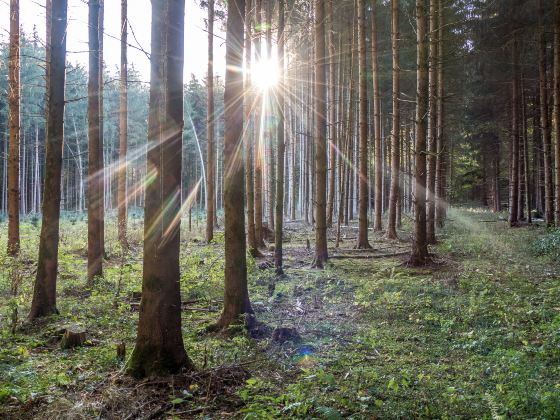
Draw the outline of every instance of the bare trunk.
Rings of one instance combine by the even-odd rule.
[[[127,62],[127,28],[128,24],[127,15],[127,0],[121,0],[121,51],[120,74],[120,101],[119,124],[119,154],[117,203],[118,201],[118,236],[120,244],[124,249],[128,249],[127,232],[127,221],[128,201],[126,187],[127,161],[128,115],[128,77],[127,73],[128,69]]]
[[[374,206],[374,231],[382,231],[382,183],[383,179],[382,166],[382,150],[381,127],[381,97],[379,81],[378,49],[377,40],[377,34],[378,30],[377,23],[377,9],[376,2],[373,2],[372,9],[372,63],[373,93],[374,97],[373,102],[374,149]]]
[[[48,60],[47,65],[47,90],[48,94],[46,118],[45,165],[45,178],[44,195],[41,230],[39,246],[39,257],[31,307],[28,320],[32,321],[36,318],[58,313],[56,306],[56,281],[57,277],[61,188],[61,180],[64,128],[65,82],[67,7],[67,0],[52,0],[52,13],[49,14],[51,18],[47,25],[50,29],[51,36],[47,37]]]
[[[438,57],[437,62],[437,120],[436,147],[437,151],[435,181],[436,206],[435,211],[435,223],[437,227],[443,227],[446,214],[447,205],[446,200],[446,176],[447,172],[446,163],[447,151],[445,147],[444,128],[444,81],[443,58],[443,28],[444,24],[442,0],[438,0],[438,10],[439,18],[438,35],[437,39],[438,43],[437,50]]]
[[[335,90],[336,92],[335,79],[335,54],[334,35],[333,12],[333,0],[328,0],[326,5],[327,9],[328,25],[327,44],[329,55],[329,76],[328,87],[329,91],[328,98],[328,120],[329,127],[328,131],[329,135],[329,181],[327,211],[327,226],[332,227],[335,193],[336,158],[337,148],[336,113]]]
[[[555,208],[555,221],[556,227],[560,227],[560,0],[555,0],[554,5],[554,59],[553,57],[554,85],[553,91],[554,99],[554,108],[553,112],[554,116],[553,120],[555,125],[554,135],[555,153],[555,160],[556,164],[554,173],[555,175],[555,195],[556,199]]]
[[[518,118],[518,62],[519,58],[518,47],[518,38],[515,34],[512,46],[512,91],[511,114],[511,122],[512,126],[511,131],[510,169],[510,181],[509,204],[509,217],[508,219],[510,227],[517,226],[519,221],[517,202],[518,198],[518,190],[519,154],[519,141]]]
[[[207,80],[207,171],[206,204],[207,209],[206,216],[206,242],[212,242],[214,234],[214,225],[216,208],[215,197],[215,183],[216,167],[215,144],[214,89],[213,52],[214,22],[214,0],[208,0],[208,47]]]
[[[7,250],[9,255],[15,256],[19,253],[20,247],[19,219],[20,211],[20,45],[19,0],[10,0],[10,35],[9,58],[9,82],[8,91],[9,113],[9,139],[8,174],[8,239]]]
[[[437,140],[437,52],[438,41],[437,39],[438,29],[437,16],[438,0],[430,0],[429,27],[429,99],[428,122],[428,152],[427,161],[428,165],[427,172],[427,242],[433,245],[436,241],[435,230],[435,191]]]
[[[184,349],[181,326],[180,269],[179,265],[181,208],[181,183],[183,115],[184,10],[185,0],[161,0],[152,2],[151,65],[148,134],[149,150],[147,156],[147,172],[154,175],[154,181],[146,184],[145,201],[143,277],[139,320],[135,347],[127,364],[127,372],[135,377],[158,376],[174,373],[185,367],[191,370],[193,366]]]

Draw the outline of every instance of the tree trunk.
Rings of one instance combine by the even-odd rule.
[[[329,135],[329,181],[327,211],[327,226],[332,227],[334,206],[335,194],[336,161],[337,147],[336,113],[335,90],[336,92],[335,79],[335,56],[334,33],[333,8],[333,0],[328,0],[326,5],[327,9],[328,26],[327,41],[327,46],[329,54],[329,74],[328,87],[329,91],[328,96],[328,121],[329,127],[328,131]]]
[[[411,265],[417,266],[426,264],[428,260],[428,253],[426,231],[426,125],[428,86],[427,50],[426,39],[425,0],[416,0],[417,44],[417,81],[416,104],[416,124],[415,161],[415,182],[416,186],[414,198],[415,219],[412,252],[410,260]]]
[[[509,217],[508,219],[510,227],[518,226],[519,221],[518,208],[517,204],[518,198],[519,150],[518,109],[519,96],[518,91],[518,62],[519,58],[518,47],[518,38],[515,34],[512,45],[512,91],[511,114],[511,124],[512,122],[511,137],[510,166],[510,182],[509,205]]]
[[[439,19],[437,42],[438,42],[437,51],[437,105],[436,103],[437,120],[436,147],[437,151],[435,177],[436,175],[435,184],[436,203],[435,212],[435,223],[437,227],[442,228],[445,221],[447,204],[446,201],[446,175],[447,171],[446,164],[446,160],[447,152],[445,148],[444,127],[444,81],[443,58],[443,30],[444,24],[442,0],[438,0],[438,9]]]
[[[554,141],[555,147],[555,159],[556,165],[554,173],[555,175],[555,195],[556,199],[555,208],[555,221],[556,227],[560,227],[560,0],[555,0],[554,5],[554,56],[553,60],[554,84],[553,92],[554,98],[554,116],[553,120],[555,124],[555,128],[554,133],[555,137]]]
[[[430,0],[429,27],[429,97],[428,126],[427,187],[427,242],[433,245],[436,241],[435,230],[435,193],[437,138],[437,52],[438,41],[437,39],[438,29],[437,16],[438,0]]]
[[[262,256],[258,249],[255,226],[255,200],[254,177],[253,166],[254,138],[250,135],[251,115],[253,110],[255,97],[252,87],[250,73],[245,74],[245,123],[246,127],[245,134],[246,141],[245,152],[245,162],[246,170],[245,177],[247,200],[247,211],[248,227],[247,225],[249,251],[253,257],[257,257]],[[252,23],[252,0],[246,0],[245,23],[245,54],[246,66],[250,65],[252,57],[251,51],[252,41],[252,33],[251,29]]]
[[[261,93],[257,91],[255,101],[255,147],[254,151],[255,167],[254,199],[255,201],[255,230],[256,242],[258,247],[264,247],[263,228],[263,147],[263,117],[262,108],[263,98]],[[255,9],[255,58],[257,62],[261,59],[262,23],[262,0],[256,0]]]
[[[127,161],[128,115],[128,95],[127,91],[128,87],[127,46],[127,28],[128,24],[127,15],[127,0],[121,0],[121,51],[120,74],[120,101],[119,124],[119,155],[118,178],[118,236],[120,244],[124,249],[128,249],[127,232],[127,220],[128,200],[126,188]]]
[[[383,179],[382,168],[382,150],[381,127],[381,98],[379,80],[378,50],[377,39],[377,34],[378,30],[377,23],[377,8],[375,0],[372,5],[372,63],[373,93],[374,97],[373,102],[374,149],[374,206],[374,231],[382,231],[382,183]]]
[[[19,0],[10,0],[10,31],[9,62],[9,84],[8,91],[9,113],[9,144],[8,167],[8,237],[7,250],[9,255],[15,256],[19,253],[20,247],[19,217],[20,215],[20,39]]]
[[[214,222],[216,209],[215,198],[215,177],[216,167],[215,146],[214,87],[213,52],[214,22],[214,0],[208,0],[208,51],[207,74],[207,173],[206,204],[207,210],[206,217],[206,240],[209,244],[213,239],[214,231]]]
[[[224,173],[228,174],[224,181],[225,231],[225,276],[224,309],[220,318],[217,323],[217,328],[224,328],[237,321],[241,315],[252,313],[248,292],[247,277],[245,225],[244,208],[242,203],[244,191],[243,138],[243,74],[235,69],[241,68],[243,63],[243,14],[245,10],[245,0],[230,0],[228,4],[226,38],[226,69],[224,99],[225,120],[224,157]]]
[[[284,48],[285,44],[284,31],[284,0],[278,0],[278,43],[277,48],[279,73],[279,88],[276,93],[278,113],[277,142],[277,163],[276,186],[275,229],[275,247],[274,256],[276,272],[277,275],[283,275],[283,251],[282,247],[283,235],[284,188],[285,130],[284,126],[285,120],[284,114],[285,110],[284,81]]]
[[[63,150],[64,126],[66,43],[67,15],[67,0],[52,0],[52,7],[50,17],[47,41],[48,56],[46,78],[48,96],[46,118],[45,155],[45,176],[43,208],[41,229],[39,245],[39,257],[31,307],[28,320],[32,321],[36,318],[58,313],[56,306],[56,283],[58,263],[59,230],[60,212],[62,158]]]
[[[387,231],[388,239],[397,239],[396,224],[397,206],[399,193],[400,173],[400,105],[399,101],[400,87],[400,77],[399,48],[398,41],[400,36],[399,31],[399,4],[398,0],[391,0],[392,29],[391,33],[392,49],[392,75],[393,79],[392,98],[392,121],[391,144],[391,180],[389,200]]]
[[[102,265],[102,250],[101,235],[102,223],[101,219],[102,215],[101,210],[103,206],[103,178],[101,162],[103,157],[100,151],[101,134],[100,115],[100,56],[99,33],[99,18],[100,4],[99,0],[90,0],[88,4],[89,12],[89,67],[88,90],[88,218],[88,250],[87,281],[88,287],[93,284],[95,277],[103,276]]]
[[[315,175],[316,179],[315,192],[315,218],[316,224],[315,231],[316,235],[315,242],[315,256],[312,266],[316,268],[323,268],[328,258],[327,241],[326,210],[326,103],[326,70],[325,47],[325,30],[324,23],[325,13],[324,0],[315,0],[315,18],[314,27],[315,49],[315,66],[314,95],[314,114],[315,169]]]
[[[539,86],[541,114],[541,129],[543,141],[544,171],[545,203],[545,222],[548,227],[554,224],[553,193],[554,194],[552,182],[552,154],[550,125],[548,107],[547,77],[546,72],[546,46],[544,22],[544,10],[542,0],[539,0],[539,38],[538,42],[539,56]]]
[[[183,115],[184,10],[185,0],[153,0],[152,5],[151,64],[147,167],[147,173],[154,174],[154,181],[146,184],[145,199],[143,281],[136,345],[127,364],[127,372],[135,377],[158,376],[177,372],[184,367],[192,370],[193,366],[184,349],[181,325],[180,270],[179,264],[181,209],[181,183]]]
[[[357,0],[358,24],[358,55],[359,69],[358,73],[359,83],[359,175],[358,179],[359,191],[359,220],[358,239],[356,248],[361,249],[367,249],[371,248],[368,239],[368,201],[369,197],[368,190],[368,116],[366,58],[365,14],[365,0]]]

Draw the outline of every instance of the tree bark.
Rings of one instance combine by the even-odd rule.
[[[117,199],[118,205],[118,235],[119,241],[123,249],[128,249],[127,232],[127,219],[128,201],[126,189],[127,160],[128,116],[128,76],[127,53],[127,28],[128,24],[127,15],[127,0],[121,0],[121,48],[120,77],[120,94],[119,98],[120,102],[119,125],[119,155]]]
[[[392,55],[392,76],[393,80],[392,97],[392,120],[391,143],[391,179],[389,201],[387,231],[387,237],[390,239],[397,239],[396,224],[397,206],[398,202],[400,177],[400,105],[399,101],[400,87],[400,78],[399,47],[398,42],[400,37],[399,30],[399,4],[398,0],[391,0],[391,19],[392,23],[391,27]]]
[[[207,75],[207,173],[206,204],[207,209],[206,216],[206,240],[209,244],[213,239],[214,233],[214,224],[216,208],[215,199],[215,180],[216,164],[215,147],[214,86],[213,53],[214,21],[214,0],[208,0],[208,52]]]
[[[38,263],[31,308],[27,319],[31,321],[37,318],[58,313],[56,306],[56,283],[58,264],[59,226],[60,216],[61,180],[64,128],[66,41],[67,17],[67,0],[52,0],[52,7],[48,24],[50,35],[47,39],[48,56],[47,67],[47,90],[48,94],[46,118],[45,155],[45,178],[42,220],[39,247]]]
[[[326,103],[326,70],[325,47],[325,30],[324,23],[325,13],[324,0],[314,0],[315,10],[314,34],[315,42],[315,59],[314,102],[314,114],[315,174],[316,179],[315,190],[315,219],[316,223],[315,230],[316,235],[315,242],[315,256],[312,266],[316,268],[323,268],[328,258],[327,241],[326,210]]]
[[[519,59],[518,46],[518,39],[515,33],[512,45],[512,91],[511,114],[511,121],[512,127],[511,131],[510,172],[509,214],[508,220],[510,227],[518,226],[519,221],[518,208],[517,204],[519,191],[518,184],[519,179],[518,175],[519,171],[519,133],[518,112],[519,108],[518,104],[519,100],[518,85],[518,63]]]
[[[382,231],[382,183],[383,179],[382,166],[382,149],[381,126],[381,98],[379,80],[378,50],[377,35],[378,30],[377,23],[377,8],[375,0],[372,6],[372,63],[373,93],[374,97],[373,102],[374,149],[374,206],[374,231]]]
[[[416,187],[414,197],[415,220],[412,253],[409,263],[414,266],[424,265],[429,261],[426,232],[426,125],[428,86],[427,49],[426,40],[425,0],[416,0],[417,44],[417,81],[416,104],[416,122],[415,163],[415,181]]]
[[[435,228],[435,199],[436,195],[435,188],[436,171],[437,135],[437,54],[438,39],[437,41],[438,27],[437,19],[438,11],[438,0],[430,0],[429,25],[429,97],[428,126],[427,185],[427,240],[430,245],[436,243]]]
[[[284,0],[278,0],[278,39],[277,52],[278,56],[279,78],[278,83],[279,87],[276,94],[278,113],[277,140],[277,163],[276,186],[275,229],[275,249],[274,256],[276,272],[277,275],[283,275],[283,250],[282,246],[283,236],[284,191],[285,127],[284,129],[285,117],[285,100],[284,91],[285,87],[284,68],[284,48],[285,44],[284,31]]]
[[[226,71],[224,97],[225,123],[224,130],[225,134],[224,143],[224,173],[228,174],[224,180],[225,232],[225,277],[224,308],[221,316],[216,325],[219,329],[225,328],[232,323],[239,321],[240,316],[252,313],[248,292],[247,277],[245,223],[243,202],[244,192],[243,137],[243,74],[235,70],[242,67],[243,61],[243,15],[245,8],[245,0],[233,0],[228,3],[226,37]]]
[[[263,117],[262,106],[263,100],[261,92],[257,92],[255,99],[255,147],[254,151],[255,167],[254,199],[255,215],[255,230],[256,242],[258,247],[264,247],[263,228],[263,146]],[[262,23],[262,0],[255,0],[255,58],[257,62],[261,59]]]
[[[89,0],[88,4],[89,12],[89,67],[88,90],[88,208],[88,248],[87,281],[88,287],[93,284],[95,277],[102,276],[102,237],[101,239],[103,196],[103,178],[101,162],[103,157],[100,151],[101,134],[100,109],[100,56],[99,33],[99,22],[100,0]]]
[[[443,56],[443,34],[444,20],[442,0],[438,0],[438,21],[439,19],[437,42],[438,42],[437,51],[437,102],[436,106],[437,118],[436,149],[437,149],[435,181],[436,206],[435,209],[435,223],[437,227],[442,228],[445,220],[447,204],[446,201],[446,172],[447,174],[446,162],[447,152],[445,148],[444,125],[444,79]]]
[[[335,195],[335,184],[337,152],[336,108],[335,95],[336,90],[335,81],[335,55],[334,34],[333,1],[328,0],[326,5],[327,9],[328,26],[327,41],[327,46],[329,54],[329,74],[328,87],[329,91],[328,96],[328,121],[329,127],[328,131],[329,135],[329,182],[327,206],[327,226],[332,227]]]
[[[19,0],[10,0],[10,24],[9,69],[9,81],[8,92],[9,114],[9,143],[8,166],[8,236],[7,251],[9,255],[14,256],[19,255],[20,245],[19,219],[20,213],[20,39]]]
[[[147,183],[145,194],[144,249],[142,292],[136,344],[127,365],[127,372],[136,377],[159,376],[178,372],[182,368],[192,369],[193,366],[184,349],[181,325],[180,270],[179,264],[181,209],[181,183],[183,115],[184,14],[185,0],[152,0],[152,11],[150,98],[148,129],[147,173],[153,175],[153,180]]]
[[[358,31],[359,91],[359,185],[359,221],[358,240],[356,248],[361,249],[367,249],[371,248],[368,238],[368,203],[369,199],[368,188],[368,104],[366,62],[365,10],[365,0],[357,0],[358,16]]]
[[[555,208],[555,221],[556,227],[560,227],[560,0],[554,0],[554,55],[553,57],[554,85],[553,93],[554,97],[554,116],[553,120],[555,124],[554,136],[555,150],[555,160],[556,164],[554,173],[555,175],[555,195],[556,199]]]
[[[554,204],[554,192],[552,182],[552,156],[551,137],[549,116],[546,67],[546,44],[544,22],[544,9],[542,0],[539,0],[539,33],[538,38],[539,60],[539,86],[541,114],[541,129],[543,140],[544,172],[545,202],[545,222],[548,227],[554,225]]]

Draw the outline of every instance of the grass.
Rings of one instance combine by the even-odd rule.
[[[64,414],[73,417],[137,417],[155,409],[172,417],[222,417],[226,415],[251,419],[286,417],[340,419],[415,417],[436,418],[559,418],[560,414],[560,289],[555,243],[557,232],[535,227],[509,229],[497,216],[474,209],[453,209],[434,249],[438,264],[422,269],[406,268],[399,258],[333,260],[325,271],[309,270],[312,252],[305,250],[305,238],[313,234],[301,227],[287,225],[286,262],[287,279],[274,281],[273,270],[261,270],[250,260],[250,293],[258,319],[272,326],[296,327],[303,340],[277,344],[270,339],[254,340],[241,333],[226,335],[205,335],[200,332],[219,315],[223,276],[223,236],[218,234],[214,244],[202,245],[202,226],[189,233],[183,223],[181,290],[184,300],[194,300],[197,310],[183,311],[183,333],[188,354],[202,371],[215,372],[221,366],[242,366],[252,376],[228,387],[226,392],[212,393],[201,383],[184,384],[176,379],[158,388],[157,394],[140,394],[139,385],[121,376],[122,363],[116,359],[115,344],[125,342],[130,352],[134,342],[137,313],[130,309],[130,295],[141,288],[141,218],[130,221],[132,253],[126,256],[117,248],[114,220],[107,226],[108,257],[104,279],[98,281],[90,296],[85,296],[85,226],[82,216],[67,217],[63,222],[58,301],[61,314],[45,322],[11,331],[13,309],[17,307],[20,320],[29,308],[38,238],[37,221],[26,220],[22,227],[22,256],[16,261],[6,258],[4,236],[0,240],[0,416],[54,418]],[[67,324],[77,324],[87,329],[90,345],[70,351],[58,349],[55,332]],[[381,237],[372,237],[373,247],[384,250],[404,244],[384,242]],[[9,294],[13,278],[20,280],[17,296]],[[349,254],[353,240],[343,244]]]

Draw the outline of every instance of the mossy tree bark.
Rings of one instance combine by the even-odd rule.
[[[183,113],[184,16],[185,0],[152,0],[152,11],[150,98],[148,129],[147,182],[145,195],[144,248],[142,294],[136,344],[127,365],[127,372],[135,377],[156,376],[175,373],[182,368],[192,369],[193,365],[184,349],[181,325],[180,272],[179,266],[181,205],[181,184]]]
[[[61,180],[64,128],[65,84],[67,9],[67,0],[52,0],[50,18],[47,32],[51,34],[47,39],[47,55],[50,59],[47,63],[47,90],[48,94],[46,118],[46,136],[44,189],[38,263],[31,307],[28,317],[30,321],[40,317],[58,313],[56,306],[56,285],[58,262],[59,230],[61,190]]]

